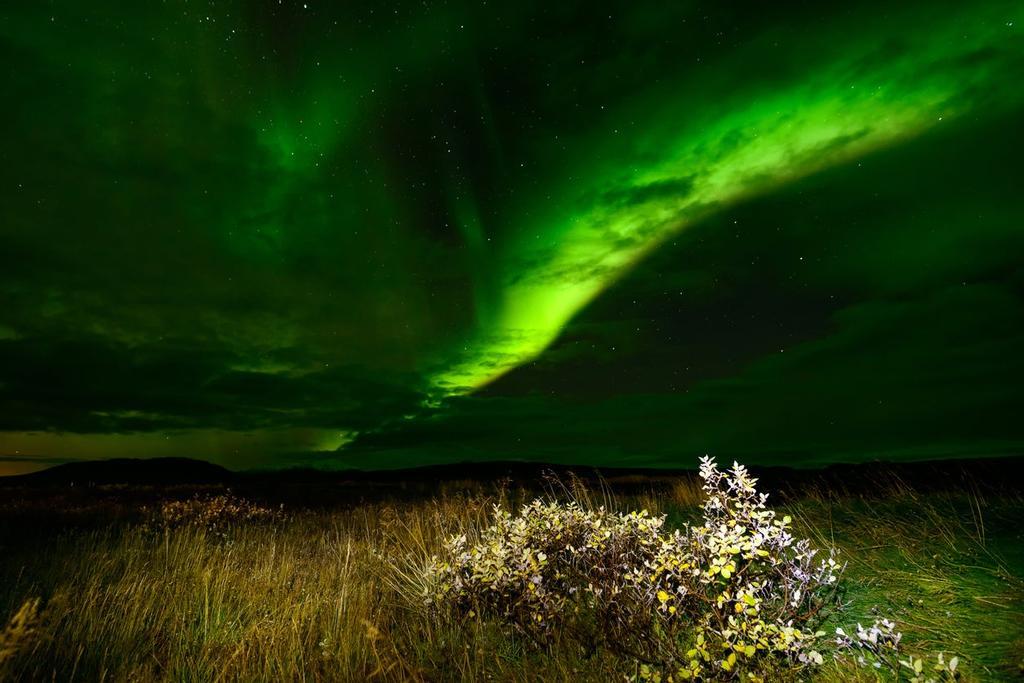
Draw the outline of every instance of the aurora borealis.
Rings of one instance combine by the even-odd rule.
[[[848,6],[795,3],[326,3],[32,3],[0,9],[4,88],[0,246],[0,474],[72,459],[120,456],[188,455],[236,467],[391,467],[434,462],[517,458],[587,464],[681,466],[703,453],[783,464],[1021,453],[1020,388],[1024,375],[1024,174],[1021,170],[1024,55],[1018,2],[861,4]]]

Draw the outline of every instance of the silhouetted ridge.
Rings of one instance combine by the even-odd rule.
[[[7,483],[51,485],[130,484],[196,484],[225,483],[234,479],[234,474],[221,466],[204,461],[187,458],[169,457],[165,458],[141,459],[125,458],[65,463],[42,471],[1,479]]]

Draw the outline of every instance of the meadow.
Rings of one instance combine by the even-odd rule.
[[[665,517],[666,530],[698,521],[703,494],[694,475],[635,476],[514,481],[464,481],[279,487],[260,484],[184,486],[0,487],[0,681],[114,681],[479,681],[623,681],[639,675],[640,663],[559,632],[540,641],[490,615],[431,609],[422,595],[423,571],[454,534],[477,533],[491,522],[496,502],[512,511],[535,498],[578,501],[586,509],[645,510]],[[1011,681],[1024,675],[1024,502],[1014,483],[990,472],[980,479],[970,472],[930,478],[926,485],[900,472],[878,468],[856,480],[804,476],[786,486],[778,476],[768,487],[771,505],[791,518],[793,531],[820,547],[836,547],[846,567],[826,629],[890,616],[904,635],[904,646],[925,658],[929,668],[939,653],[958,660],[955,680]],[[828,659],[818,667],[779,669],[769,680],[892,680],[893,673],[859,666],[849,658]]]

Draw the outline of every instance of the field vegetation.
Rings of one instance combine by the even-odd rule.
[[[582,680],[927,680],[1003,681],[1024,674],[1024,501],[1014,488],[962,480],[928,488],[882,473],[853,491],[810,479],[769,499],[770,520],[794,540],[788,551],[766,538],[765,552],[793,558],[810,548],[820,550],[806,568],[826,567],[792,609],[777,602],[771,570],[748,537],[734,534],[706,556],[694,555],[693,534],[713,534],[718,526],[708,525],[708,484],[695,476],[617,482],[564,476],[541,484],[450,482],[424,487],[433,493],[397,495],[395,487],[309,504],[261,488],[111,486],[2,490],[0,500],[0,679],[73,681]],[[594,551],[570,575],[560,567],[551,532],[515,532],[514,525],[555,518],[600,521],[630,543],[633,560],[668,559],[649,576],[623,570],[614,609],[594,567],[615,565],[614,556]],[[465,579],[474,575],[474,546],[515,540],[545,567],[495,588]],[[755,637],[725,636],[710,616],[722,590],[733,590],[724,607],[772,632],[762,648]],[[886,643],[902,632],[897,654],[888,659],[858,642]],[[646,553],[643,539],[681,539],[677,549]],[[782,634],[788,623],[802,632],[791,648]],[[680,567],[682,558],[696,563],[697,576]],[[757,576],[761,593],[743,588]],[[828,549],[836,549],[833,581]]]

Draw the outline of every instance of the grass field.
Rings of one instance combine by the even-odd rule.
[[[602,651],[590,651],[568,636],[537,645],[496,621],[427,612],[417,591],[416,572],[452,533],[486,524],[495,501],[515,506],[545,491],[506,484],[448,482],[430,494],[395,495],[392,489],[303,505],[292,494],[284,504],[264,490],[236,491],[240,507],[224,510],[223,487],[95,487],[0,490],[0,626],[0,679],[36,681],[259,680],[273,681],[368,680],[569,680],[620,681],[635,673],[635,665]],[[963,680],[1010,681],[1024,674],[1024,501],[1013,488],[956,484],[923,489],[893,475],[880,475],[870,485],[849,491],[808,480],[771,501],[793,518],[795,529],[821,546],[836,545],[849,565],[842,581],[843,612],[833,617],[836,624],[870,623],[875,615],[893,616],[915,653],[959,655]],[[666,514],[668,527],[696,519],[702,493],[691,476],[652,481],[605,482],[572,494],[594,503]],[[815,680],[875,680],[876,672],[829,660],[814,675]]]

